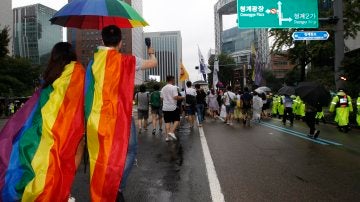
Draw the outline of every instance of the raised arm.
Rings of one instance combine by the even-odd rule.
[[[153,48],[148,48],[147,53],[148,51],[149,59],[145,60],[144,59],[141,67],[142,70],[155,68],[156,67],[158,63],[156,58],[155,56],[155,52]]]

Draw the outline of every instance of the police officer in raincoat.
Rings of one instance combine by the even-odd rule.
[[[353,108],[352,104],[351,97],[344,92],[343,90],[339,90],[339,91],[335,97],[333,97],[330,107],[329,111],[334,113],[334,110],[336,114],[335,117],[335,121],[338,125],[339,130],[346,133],[349,131],[349,116],[350,112],[353,112]]]
[[[280,103],[280,101],[278,95],[274,95],[272,99],[273,100],[272,103],[272,115],[273,117],[277,117],[278,115],[278,107]]]

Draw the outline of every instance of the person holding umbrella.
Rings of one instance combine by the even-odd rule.
[[[132,99],[135,74],[135,70],[141,70],[153,68],[157,66],[157,60],[154,54],[154,49],[148,47],[149,60],[144,60],[135,56],[121,54],[119,51],[122,45],[122,36],[120,28],[114,25],[110,25],[102,29],[101,35],[105,46],[99,46],[97,51],[94,55],[94,60],[90,62],[87,74],[88,86],[86,95],[87,121],[87,130],[89,147],[94,147],[97,145],[107,151],[107,153],[96,153],[92,150],[89,154],[92,169],[95,169],[91,179],[91,184],[99,180],[105,180],[107,167],[112,166],[113,172],[119,172],[111,179],[106,179],[107,183],[103,185],[109,188],[109,193],[104,192],[104,187],[100,186],[91,186],[91,198],[94,200],[106,198],[114,202],[116,193],[110,192],[114,187],[118,186],[121,180],[121,191],[123,190],[128,175],[136,155],[136,144],[131,144],[137,140],[131,141],[136,136],[132,131],[129,139],[130,127],[132,120],[131,116],[132,110]],[[97,158],[108,158],[110,165],[104,166]],[[118,146],[113,149],[107,147],[105,143],[114,145]],[[118,197],[123,198],[122,192],[119,192]],[[122,169],[125,165],[125,169],[121,179]],[[129,147],[128,151],[121,149]],[[97,136],[101,133],[101,137]],[[127,157],[126,162],[124,157]],[[126,165],[129,165],[128,169]]]
[[[319,107],[321,110],[321,106],[319,103],[318,106],[314,106],[310,104],[306,103],[305,113],[305,121],[308,126],[310,129],[308,137],[316,139],[319,136],[320,132],[318,129],[317,131],[315,127],[316,121],[316,115],[319,110]]]
[[[328,90],[327,90],[321,85],[315,82],[301,82],[295,90],[297,95],[302,99],[305,104],[305,120],[310,129],[309,136],[316,139],[319,135],[320,131],[315,129],[316,116],[317,112],[322,111],[322,107],[328,105],[330,98],[330,94]]]
[[[293,106],[293,100],[289,95],[285,94],[283,100],[282,99],[283,103],[283,104],[285,108],[282,121],[284,126],[285,124],[286,126],[286,121],[289,117],[290,122],[290,126],[293,126],[293,122],[294,118],[292,104]]]

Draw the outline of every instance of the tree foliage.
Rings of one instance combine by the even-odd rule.
[[[9,41],[10,43],[9,28],[7,26],[1,30],[0,35],[0,58],[4,57],[5,56],[9,53],[8,47]]]
[[[262,72],[263,78],[266,82],[266,86],[273,90],[271,91],[273,92],[277,92],[282,86],[282,81],[281,79],[277,79],[271,70],[270,70],[267,69]]]
[[[360,91],[359,85],[360,83],[360,76],[359,72],[360,68],[360,51],[359,49],[357,50],[352,52],[345,56],[345,57],[343,61],[343,66],[345,74],[345,76],[347,79],[346,83],[345,83],[347,91],[348,91],[350,95],[357,96]]]
[[[144,82],[144,84],[146,87],[146,91],[151,92],[155,91],[154,90],[154,86],[156,85],[159,85],[160,87],[160,89],[166,85],[166,82],[163,81],[159,82],[152,80],[151,80],[147,82]],[[140,91],[140,85],[135,85],[134,93],[135,91],[135,93]]]
[[[34,91],[34,86],[37,82],[39,75],[39,67],[33,67],[30,62],[26,59],[18,58],[14,58],[7,56],[8,51],[7,47],[9,42],[8,28],[4,28],[0,34],[0,92],[0,96],[8,97],[17,96],[26,96],[31,95]]]
[[[31,64],[29,60],[18,58],[12,58],[7,56],[0,59],[0,94],[3,96],[26,96],[31,95],[34,91],[35,85],[37,82],[39,75],[39,68],[31,66]]]
[[[225,86],[230,84],[230,81],[233,85],[234,83],[233,77],[234,71],[234,70],[237,66],[237,64],[235,62],[234,58],[233,58],[227,54],[221,53],[222,54],[218,55],[219,65],[219,70],[218,75],[219,81],[223,83]],[[209,66],[209,69],[213,72],[214,68],[214,63],[215,59],[212,55],[212,57],[210,57],[208,62]],[[213,73],[212,73],[210,74],[209,75],[209,83],[212,84],[213,82]]]
[[[274,44],[271,51],[274,52],[283,52],[285,49],[291,61],[295,63],[300,72],[300,81],[306,80],[305,73],[305,68],[310,62],[312,67],[310,74],[316,72],[326,69],[327,70],[334,71],[328,68],[334,65],[333,59],[334,55],[334,30],[333,32],[334,25],[334,21],[328,21],[326,22],[321,22],[319,30],[327,30],[330,34],[330,38],[326,41],[312,41],[307,44],[303,41],[297,42],[293,41],[292,36],[293,32],[297,29],[271,29],[270,34],[274,39]],[[352,0],[348,1],[343,1],[344,5],[344,18],[346,19],[344,22],[344,34],[346,38],[351,37],[355,37],[360,28],[360,0]],[[333,16],[333,8],[327,9],[319,9],[319,18],[327,18]],[[314,79],[319,80],[324,83],[329,83],[335,77],[326,77],[327,81],[322,81],[318,73],[317,77],[309,75],[307,79]],[[322,0],[318,0],[319,6],[324,2]]]

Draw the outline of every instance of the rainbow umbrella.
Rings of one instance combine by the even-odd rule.
[[[97,29],[99,30],[109,25],[116,25],[121,28],[126,28],[143,27],[149,25],[130,5],[123,1],[119,0],[73,0],[58,11],[50,20],[52,24],[56,24],[61,26],[68,27],[83,29]]]

